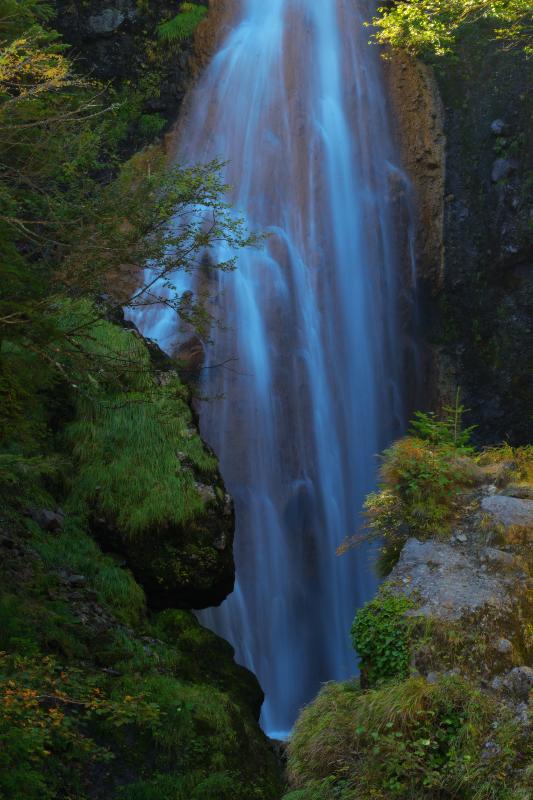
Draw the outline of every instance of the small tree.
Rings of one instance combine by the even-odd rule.
[[[435,445],[448,445],[464,453],[472,452],[471,440],[472,434],[477,426],[471,426],[464,428],[462,423],[463,417],[467,410],[460,401],[460,388],[457,388],[454,405],[444,405],[439,416],[434,412],[415,412],[409,431],[412,436],[428,441]]]

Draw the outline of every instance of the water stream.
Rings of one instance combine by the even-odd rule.
[[[270,233],[265,248],[242,253],[236,273],[220,274],[214,291],[217,314],[225,323],[206,352],[208,366],[235,359],[230,366],[206,370],[202,394],[222,398],[200,404],[201,432],[219,456],[222,473],[236,504],[236,589],[220,608],[201,612],[202,621],[233,643],[238,661],[255,671],[266,693],[261,724],[270,735],[280,736],[289,731],[301,706],[312,698],[323,681],[349,677],[357,667],[348,632],[355,611],[376,589],[368,551],[359,550],[339,558],[334,551],[345,536],[356,532],[363,498],[375,485],[378,453],[404,427],[407,340],[404,321],[411,285],[411,265],[405,265],[408,194],[392,141],[378,55],[361,23],[372,14],[367,4],[356,0],[232,0],[225,39],[189,98],[187,115],[179,128],[178,157],[182,164],[204,162],[219,156],[228,161],[227,178],[234,188],[232,201],[252,227]],[[165,310],[140,322],[144,332],[170,346],[175,324]]]

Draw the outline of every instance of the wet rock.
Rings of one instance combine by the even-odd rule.
[[[491,179],[493,183],[496,183],[511,176],[515,172],[517,165],[515,161],[502,158],[498,158],[493,164],[491,174]]]
[[[482,510],[490,514],[494,517],[495,521],[507,527],[514,525],[519,525],[524,526],[533,524],[533,500],[527,500],[505,495],[495,495],[483,498],[481,504]]]
[[[530,697],[530,693],[533,689],[533,668],[526,666],[519,666],[511,670],[503,679],[502,686],[519,699],[528,703]]]

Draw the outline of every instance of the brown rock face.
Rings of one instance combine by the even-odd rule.
[[[209,13],[197,28],[194,40],[194,51],[191,61],[192,72],[196,76],[204,69],[210,59],[216,51],[218,45],[224,36],[232,14],[231,3],[228,4],[228,0],[209,0]]]
[[[418,271],[421,277],[429,279],[434,286],[440,286],[443,279],[444,261],[443,238],[445,165],[445,142],[442,105],[437,87],[430,68],[404,53],[394,51],[387,59],[385,72],[389,86],[389,96],[396,124],[395,129],[405,168],[414,185],[417,201],[417,223],[416,240]]]

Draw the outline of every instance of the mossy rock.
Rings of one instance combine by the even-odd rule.
[[[215,498],[203,513],[183,526],[177,525],[159,526],[147,529],[141,536],[132,539],[113,526],[112,522],[100,517],[93,520],[92,531],[105,549],[110,548],[123,556],[135,577],[145,590],[150,608],[158,610],[168,608],[205,608],[219,605],[233,590],[235,575],[232,547],[234,528],[233,510],[228,510],[228,505]]]
[[[234,662],[234,649],[228,642],[202,626],[192,613],[186,611],[169,609],[155,616],[152,623],[157,635],[170,644],[175,644],[180,651],[179,674],[185,680],[211,683],[229,694],[233,700],[251,710],[254,717],[258,720],[264,698],[264,694],[255,676],[252,672]]]
[[[72,449],[76,467],[67,504],[68,511],[88,518],[93,534],[105,550],[120,553],[147,594],[149,605],[157,609],[169,607],[203,608],[220,604],[233,589],[234,569],[232,550],[234,527],[233,505],[221,478],[216,457],[200,437],[192,409],[189,391],[180,381],[175,363],[133,328],[124,328],[104,319],[92,325],[89,345],[96,353],[112,351],[115,357],[136,366],[119,380],[112,374],[101,377],[92,399],[78,398],[75,419],[67,426],[66,439]],[[67,309],[78,325],[95,309],[82,304]]]

